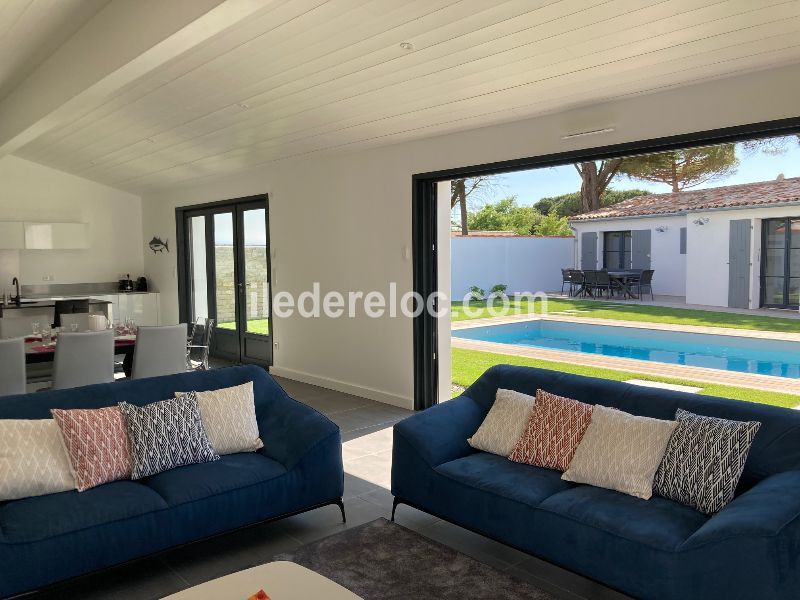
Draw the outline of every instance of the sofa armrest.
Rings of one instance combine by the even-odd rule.
[[[394,426],[394,438],[402,437],[407,444],[416,451],[427,464],[432,467],[466,456],[474,451],[466,441],[474,434],[486,416],[487,410],[469,397],[463,395],[442,403],[405,419]]]
[[[711,518],[683,543],[682,549],[689,549],[734,538],[747,537],[775,537],[800,527],[791,527],[800,523],[800,470],[782,472],[767,478],[736,498],[722,510]]]
[[[264,446],[258,452],[282,464],[290,470],[309,452],[317,445],[334,436],[339,437],[339,427],[325,416],[314,409],[293,399],[268,375],[256,381],[256,415],[260,436]]]

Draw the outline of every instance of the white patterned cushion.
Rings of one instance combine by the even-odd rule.
[[[210,391],[196,392],[202,421],[210,442],[217,454],[223,455],[241,452],[252,452],[264,447],[259,435],[258,424],[256,419],[253,381],[241,385]]]
[[[654,476],[663,457],[671,435],[677,426],[677,422],[632,415],[621,411],[595,404],[590,423],[567,470],[562,476],[564,480],[587,484],[614,490],[647,500],[652,496]]]
[[[502,456],[508,456],[514,448],[524,431],[534,407],[535,397],[515,391],[504,389],[497,389],[495,401],[484,420],[475,434],[467,440],[473,448]]]
[[[761,425],[759,422],[743,422],[697,415],[679,408],[676,413],[677,428],[670,441],[654,481],[654,490],[656,494],[690,506],[706,514],[711,514],[720,510],[732,500],[752,443]]]
[[[0,501],[10,500],[54,493],[75,489],[75,481],[71,472],[70,463],[58,425],[51,418],[40,420],[0,420]]]
[[[132,479],[138,479],[174,468],[190,464],[214,461],[219,459],[210,443],[203,427],[195,393],[191,392],[177,398],[156,402],[140,407],[124,402],[118,404],[125,418],[130,441],[133,461]]]

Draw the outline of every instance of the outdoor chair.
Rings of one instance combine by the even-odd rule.
[[[651,298],[654,302],[654,297],[652,285],[652,278],[655,270],[643,270],[639,276],[634,276],[631,281],[630,287],[636,289],[636,294],[640,300],[642,298],[642,294],[648,292],[651,294]]]
[[[587,295],[593,298],[594,296],[595,290],[597,283],[598,271],[594,270],[583,270],[583,296]]]
[[[600,295],[604,293],[609,297],[611,296],[612,288],[612,282],[607,270],[595,271],[595,281],[593,286],[593,290]]]
[[[585,293],[584,288],[584,276],[583,271],[576,269],[568,269],[568,272],[570,280],[570,286],[569,295],[572,297],[579,295],[583,295]]]
[[[564,293],[564,289],[565,285],[569,285],[569,295],[572,295],[572,287],[573,285],[571,277],[571,269],[567,268],[561,268],[562,276],[562,282],[561,295],[565,294]]]

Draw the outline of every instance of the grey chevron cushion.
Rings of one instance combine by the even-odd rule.
[[[742,422],[698,415],[678,408],[676,415],[677,427],[670,440],[654,481],[654,490],[656,494],[690,506],[705,514],[711,514],[720,510],[733,499],[736,487],[743,471],[751,445],[761,425],[759,422]]]
[[[214,461],[219,459],[210,443],[202,423],[197,398],[193,391],[176,398],[153,403],[140,407],[124,402],[118,404],[125,418],[133,457],[132,479],[138,479],[184,465]]]

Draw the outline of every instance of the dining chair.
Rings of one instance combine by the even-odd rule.
[[[77,313],[75,314],[65,313],[59,315],[60,326],[62,330],[70,330],[73,324],[77,324],[77,331],[84,332],[89,330],[89,313]]]
[[[607,270],[595,271],[594,290],[599,291],[601,297],[604,291],[609,298],[611,296],[612,286],[612,282]]]
[[[89,299],[70,299],[68,300],[56,300],[55,302],[54,321],[52,325],[54,327],[61,327],[61,316],[65,314],[89,314]]]
[[[213,331],[215,323],[214,319],[200,317],[194,322],[187,347],[187,365],[190,370],[208,370],[209,366],[208,362],[209,358],[209,354]]]
[[[50,317],[46,315],[25,317],[23,318],[12,317],[8,316],[11,311],[7,311],[5,317],[0,319],[0,339],[5,339],[21,337],[25,337],[33,335],[33,323],[37,322],[41,325],[48,325]]]
[[[186,324],[171,326],[139,326],[134,350],[131,377],[135,379],[160,376],[184,372],[187,370],[187,328]]]
[[[648,292],[652,295],[650,299],[654,301],[654,297],[652,285],[652,281],[654,270],[643,270],[640,275],[635,281],[635,286],[637,290],[637,296],[642,300],[642,294]]]
[[[561,296],[564,292],[565,285],[569,285],[569,288],[571,291],[572,287],[571,269],[567,268],[561,268],[562,276],[562,281]]]
[[[60,389],[71,388],[100,383],[114,382],[114,334],[112,330],[96,332],[69,333],[63,332],[58,335],[53,366],[53,389]]]
[[[26,394],[26,368],[24,338],[20,337],[18,338],[0,340],[0,396],[22,394]]]

